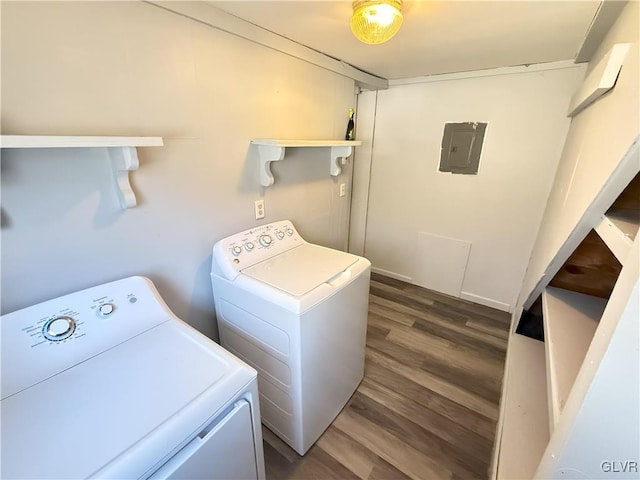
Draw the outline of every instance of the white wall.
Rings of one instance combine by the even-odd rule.
[[[615,43],[632,43],[614,88],[573,118],[544,217],[524,282],[519,303],[524,303],[554,257],[581,219],[594,198],[640,133],[640,74],[638,42],[640,35],[639,30],[640,6],[639,2],[629,2],[595,53],[588,67],[593,68]]]
[[[120,211],[104,151],[2,151],[2,313],[82,288],[134,274],[149,275],[175,313],[211,337],[217,336],[209,277],[211,248],[217,239],[252,226],[289,217],[307,239],[340,249],[346,245],[348,230],[348,197],[338,197],[338,183],[350,181],[351,167],[347,166],[339,178],[330,177],[328,153],[324,149],[294,150],[272,167],[277,183],[266,189],[259,186],[256,152],[248,146],[251,138],[343,138],[348,109],[354,102],[353,80],[142,2],[2,2],[2,134],[163,136],[166,146],[140,150],[140,169],[130,176],[140,204],[136,209]],[[253,219],[253,201],[264,197],[267,217],[260,222]]]
[[[378,93],[365,252],[375,268],[422,285],[426,276],[436,280],[449,278],[456,265],[461,268],[460,297],[506,310],[514,305],[536,235],[569,123],[566,113],[570,97],[579,84],[585,71],[583,66],[534,71],[515,69],[523,73],[486,76],[486,72],[425,83],[397,85]],[[466,121],[488,122],[478,175],[454,175],[437,172],[444,123]],[[436,239],[437,247],[421,250],[424,239]],[[463,241],[471,244],[467,261]]]

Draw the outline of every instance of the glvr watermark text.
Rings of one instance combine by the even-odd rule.
[[[608,473],[638,473],[639,469],[637,461],[602,461],[601,464],[601,468],[603,472]]]

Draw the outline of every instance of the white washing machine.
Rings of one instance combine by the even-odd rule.
[[[164,478],[189,479],[265,479],[255,370],[174,316],[162,300],[151,282],[144,277],[132,277],[71,294],[5,315],[0,318],[2,333],[1,448],[0,477],[6,479],[64,479],[87,478],[114,479]]]
[[[308,243],[298,233],[290,221],[281,221],[248,230],[218,241],[213,248],[212,281],[218,326],[222,345],[258,370],[258,377],[262,422],[300,454],[304,455],[342,409],[363,378],[371,263],[367,259],[343,252]]]

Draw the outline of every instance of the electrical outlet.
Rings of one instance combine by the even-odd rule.
[[[339,187],[339,195],[340,197],[344,197],[346,194],[346,185],[345,183],[341,183]]]
[[[255,207],[255,218],[256,220],[265,218],[265,212],[264,201],[265,200],[261,199],[260,200],[256,200],[254,205]]]

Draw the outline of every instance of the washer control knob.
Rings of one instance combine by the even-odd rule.
[[[281,231],[277,231],[276,233],[276,237],[280,240],[282,240],[284,238],[285,234]]]
[[[268,247],[271,245],[272,241],[272,239],[270,235],[264,234],[259,237],[259,243],[264,247]]]
[[[110,315],[114,312],[115,308],[114,304],[106,303],[101,305],[98,308],[98,314],[103,317],[106,317]]]
[[[245,245],[245,250],[248,252],[252,251],[254,248],[254,244],[251,242],[247,242]]]
[[[286,233],[288,236],[292,236],[294,232],[293,233],[293,229],[289,228],[286,229]]]
[[[76,325],[73,318],[65,316],[56,317],[47,321],[44,325],[42,331],[45,338],[51,341],[61,341],[71,336],[75,330]]]
[[[232,249],[232,254],[235,256],[237,256],[241,254],[242,252],[242,248],[238,246],[234,246]]]

